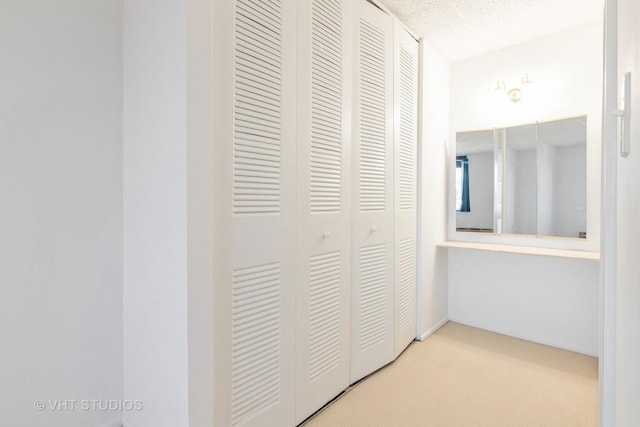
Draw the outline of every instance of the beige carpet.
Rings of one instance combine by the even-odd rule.
[[[475,426],[498,427],[536,426],[569,427],[597,427],[597,359],[449,322],[423,343],[414,343],[393,363],[361,382],[306,423],[305,427],[331,426],[368,427],[444,426],[467,427]]]

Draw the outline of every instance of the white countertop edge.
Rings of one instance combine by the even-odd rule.
[[[596,261],[600,261],[600,253],[596,252],[575,250],[560,249],[537,247],[510,245],[455,241],[444,241],[437,244],[437,247],[448,248],[462,249],[481,250],[485,251],[509,253],[544,256],[569,258]]]

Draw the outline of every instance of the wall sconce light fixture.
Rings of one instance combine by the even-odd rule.
[[[498,80],[496,86],[495,91],[501,91],[505,93],[510,101],[514,103],[519,102],[522,98],[522,90],[520,87],[516,86],[510,89],[507,89],[506,81],[502,80]],[[532,83],[529,78],[528,73],[522,75],[521,81],[521,85],[523,85]]]

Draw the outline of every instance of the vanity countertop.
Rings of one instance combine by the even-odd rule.
[[[464,249],[479,250],[497,252],[544,256],[559,257],[599,261],[601,253],[597,252],[576,250],[558,249],[549,248],[511,245],[470,242],[456,241],[444,241],[436,245],[439,247],[447,248]]]

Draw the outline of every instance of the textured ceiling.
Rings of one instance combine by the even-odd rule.
[[[603,0],[379,0],[419,37],[423,37],[439,50],[451,62],[483,54],[583,24],[603,19]]]

